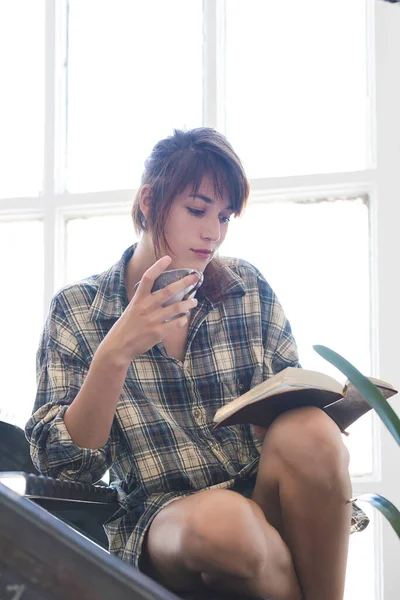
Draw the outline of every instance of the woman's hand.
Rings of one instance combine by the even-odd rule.
[[[175,303],[167,307],[162,306],[171,297],[197,282],[197,275],[190,275],[169,285],[155,293],[150,293],[157,277],[167,268],[171,261],[170,256],[164,256],[148,269],[144,274],[134,296],[121,316],[111,329],[99,347],[99,351],[120,359],[128,366],[132,359],[142,354],[167,337],[177,331],[187,323],[189,315],[189,311],[197,305],[197,299],[190,299]],[[182,312],[186,314],[173,320],[171,319]]]

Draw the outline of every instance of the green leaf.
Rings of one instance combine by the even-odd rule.
[[[400,538],[400,512],[390,501],[383,497],[378,494],[366,493],[357,497],[354,501],[364,501],[368,503],[378,509],[391,524],[398,537]]]
[[[377,387],[348,361],[336,352],[322,345],[314,345],[313,347],[316,352],[342,372],[363,396],[370,406],[376,411],[383,422],[400,446],[400,420]]]

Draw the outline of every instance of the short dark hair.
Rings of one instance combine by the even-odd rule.
[[[153,233],[153,238],[157,256],[162,246],[169,248],[164,231],[164,225],[174,198],[191,185],[196,195],[205,175],[210,176],[216,195],[221,197],[226,191],[235,216],[241,215],[248,199],[250,188],[242,163],[225,136],[212,128],[201,127],[185,131],[176,129],[172,135],[158,142],[145,162],[145,167],[138,192],[135,198],[132,210],[132,217],[137,233],[150,229]],[[143,185],[150,185],[150,208],[147,223],[141,210],[139,200]]]

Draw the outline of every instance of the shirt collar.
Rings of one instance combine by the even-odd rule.
[[[89,319],[92,321],[114,319],[118,319],[122,314],[128,304],[125,277],[126,268],[129,261],[133,254],[137,244],[134,244],[125,251],[120,260],[98,278],[99,287],[93,302],[89,310]]]
[[[245,285],[242,278],[231,268],[230,259],[219,259],[222,266],[220,277],[221,284],[218,290],[212,298],[206,294],[207,299],[214,308],[225,299],[232,296],[241,296],[245,295],[246,291]]]
[[[120,260],[98,278],[99,285],[98,290],[89,311],[89,319],[92,321],[116,319],[120,317],[127,306],[128,302],[125,278],[126,267],[136,248],[137,243],[127,249],[123,254]],[[225,298],[231,296],[242,296],[246,294],[244,282],[241,277],[235,273],[231,267],[227,264],[223,264],[224,282],[217,297],[212,299],[206,296],[208,301],[212,307],[216,307]]]

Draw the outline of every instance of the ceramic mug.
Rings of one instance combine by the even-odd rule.
[[[167,300],[163,305],[165,307],[184,300],[194,297],[196,292],[203,282],[203,273],[195,269],[187,268],[179,268],[181,269],[176,269],[165,271],[156,279],[152,288],[151,292],[154,293],[170,284],[183,278],[191,274],[195,274],[198,278],[197,282],[185,288]],[[168,320],[170,321],[184,315],[186,313],[180,313]],[[139,281],[135,286],[135,291],[140,283]]]

